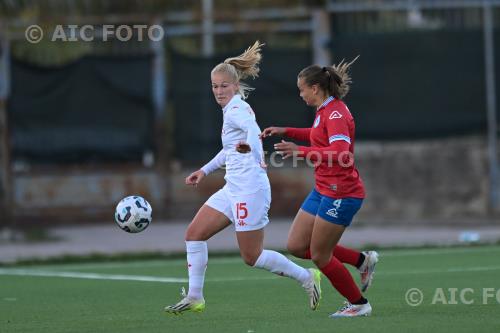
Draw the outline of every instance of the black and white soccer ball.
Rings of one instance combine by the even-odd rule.
[[[118,204],[115,211],[115,221],[120,228],[125,231],[131,233],[137,233],[143,231],[148,227],[152,220],[152,207],[142,196],[128,196],[121,200]]]

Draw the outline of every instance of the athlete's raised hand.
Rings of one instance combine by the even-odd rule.
[[[271,136],[284,136],[286,131],[286,128],[282,127],[269,127],[265,129],[262,132],[259,137],[262,139]]]

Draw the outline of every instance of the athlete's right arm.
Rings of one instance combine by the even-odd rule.
[[[294,139],[300,141],[310,142],[310,136],[311,128],[296,128],[289,127],[285,128],[285,135],[289,138]]]
[[[260,135],[260,139],[261,137],[262,139],[270,136],[284,136],[286,131],[286,128],[282,127],[269,127],[265,129],[264,129]]]
[[[260,134],[261,138],[265,138],[269,136],[285,136],[289,138],[301,141],[310,142],[310,128],[302,128],[280,127],[268,127]]]
[[[225,164],[226,160],[226,155],[223,149],[213,158],[213,159],[203,166],[200,170],[201,170],[207,175],[220,168]]]
[[[186,185],[191,185],[195,186],[207,175],[216,170],[224,165],[226,160],[226,156],[224,150],[221,150],[214,158],[200,169],[190,174],[185,180]]]

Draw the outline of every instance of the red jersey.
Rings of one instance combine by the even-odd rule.
[[[286,136],[300,141],[310,141],[311,147],[299,146],[299,155],[315,163],[315,187],[318,192],[331,198],[365,198],[365,192],[362,180],[354,164],[354,149],[355,127],[354,119],[346,105],[340,100],[330,97],[317,109],[315,121],[312,128],[286,128]]]

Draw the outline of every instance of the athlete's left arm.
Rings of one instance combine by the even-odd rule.
[[[264,161],[264,156],[262,144],[262,140],[260,138],[261,131],[256,121],[254,113],[249,106],[248,109],[241,109],[236,112],[230,114],[232,123],[243,131],[247,133],[245,142],[239,144],[246,144],[250,147],[250,151],[259,163]]]
[[[259,127],[254,119],[249,119],[242,123],[242,129],[247,132],[246,143],[250,146],[251,150],[257,161],[263,162],[263,152],[262,141],[260,137],[261,132]]]

